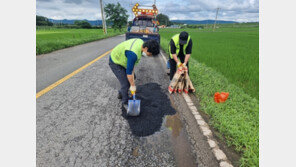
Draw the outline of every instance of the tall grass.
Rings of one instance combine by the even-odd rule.
[[[120,32],[119,31],[115,31],[112,29],[108,29],[108,34],[104,36],[102,29],[40,29],[36,31],[36,54],[42,54],[51,52],[55,50],[66,48],[72,46],[105,38],[117,35],[124,33],[124,31]]]
[[[193,42],[193,46],[192,57],[189,62],[190,64],[190,77],[196,89],[196,94],[199,100],[201,110],[210,116],[210,124],[221,133],[229,146],[233,146],[237,152],[241,154],[240,165],[244,167],[259,166],[259,103],[258,99],[259,93],[259,50],[258,27],[225,27],[214,31],[207,29],[200,30],[190,29],[185,29],[191,35]],[[161,47],[168,53],[168,44],[172,36],[177,33],[185,30],[183,29],[165,29],[160,31],[161,37]],[[215,93],[220,91],[230,92],[229,99],[224,103],[215,103],[213,97]]]
[[[200,109],[210,116],[210,124],[216,129],[225,137],[226,143],[230,146],[234,146],[237,152],[241,153],[240,166],[246,167],[255,166],[259,166],[259,105],[258,100],[245,93],[241,88],[231,83],[220,73],[209,67],[194,60],[190,61],[191,70],[190,77],[197,90],[196,94],[200,100]],[[229,99],[224,103],[220,103],[218,104],[214,102],[213,96],[215,92],[220,92],[222,91],[229,92]]]

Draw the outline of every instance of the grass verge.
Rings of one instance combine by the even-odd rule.
[[[220,132],[225,138],[228,146],[234,146],[235,150],[241,154],[242,156],[240,160],[240,166],[244,167],[259,166],[259,104],[258,100],[245,93],[243,89],[231,83],[220,73],[202,63],[200,63],[194,59],[190,59],[190,77],[196,89],[196,96],[198,96],[201,110],[210,116],[210,125]],[[223,91],[230,93],[229,98],[225,103],[220,103],[218,104],[214,102],[214,93]],[[167,48],[168,40],[164,39],[161,39],[161,47],[167,52]]]

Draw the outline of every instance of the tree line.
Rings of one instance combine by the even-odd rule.
[[[48,18],[41,16],[36,15],[36,26],[53,26],[53,23],[48,20]]]
[[[106,17],[107,25],[112,27],[112,28],[116,30],[117,29],[121,31],[123,27],[129,26],[133,22],[129,22],[129,25],[127,25],[129,16],[127,13],[129,12],[124,8],[122,7],[120,3],[117,2],[117,4],[109,3],[104,7],[104,11],[106,15]],[[74,24],[54,23],[50,22],[48,18],[41,16],[36,15],[36,26],[54,26],[60,28],[83,28],[87,29],[94,28],[103,28],[100,26],[92,26],[89,22],[85,21],[75,21]],[[160,13],[156,17],[156,18],[159,22],[160,25],[164,25],[169,26],[174,24],[175,23],[171,22],[168,16]]]
[[[57,23],[50,22],[48,18],[43,16],[40,16],[36,15],[36,26],[50,26],[60,28],[80,28],[87,29],[96,28],[100,28],[100,26],[94,27],[96,26],[92,26],[89,22],[82,20],[84,21],[78,21],[80,20],[75,21],[74,24]]]

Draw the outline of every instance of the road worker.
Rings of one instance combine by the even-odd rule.
[[[170,41],[169,48],[169,52],[170,56],[168,62],[169,60],[170,75],[170,79],[171,81],[176,71],[176,68],[187,71],[189,75],[189,61],[188,63],[192,50],[192,40],[191,38],[186,31],[184,31],[179,34],[177,34],[172,37]]]
[[[128,91],[129,89],[132,95],[136,93],[136,87],[134,79],[135,79],[134,67],[138,64],[142,56],[146,57],[158,55],[159,53],[159,43],[154,40],[150,40],[145,42],[139,38],[134,38],[125,41],[117,45],[112,51],[109,60],[109,65],[111,69],[119,81],[121,86],[120,90],[118,92],[118,99],[122,99],[122,106],[127,110],[128,98]]]

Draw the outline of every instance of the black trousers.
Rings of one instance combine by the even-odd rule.
[[[171,81],[176,71],[177,65],[175,61],[175,60],[170,58],[169,60],[170,64],[170,79]],[[184,53],[183,55],[178,55],[177,57],[181,59],[179,60],[183,63],[184,63],[185,57]],[[188,73],[189,76],[189,60],[187,63]]]
[[[109,60],[109,65],[111,69],[115,75],[118,80],[119,80],[121,87],[119,91],[121,93],[122,97],[122,103],[127,104],[128,102],[128,93],[130,85],[130,84],[127,78],[126,70],[125,68],[121,66],[116,64]]]

